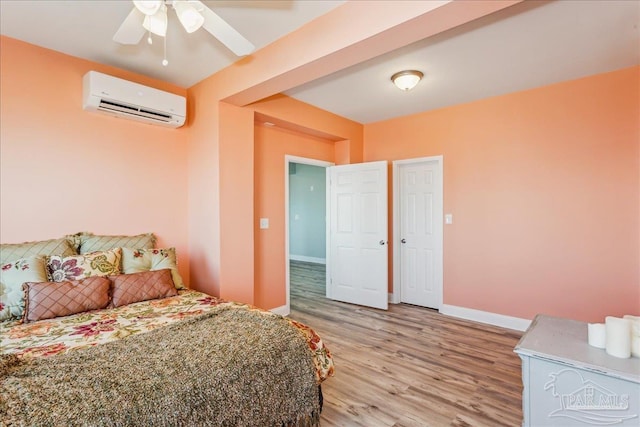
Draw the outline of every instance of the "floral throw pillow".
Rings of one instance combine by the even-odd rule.
[[[177,261],[175,248],[157,249],[136,249],[122,248],[122,261],[123,273],[127,274],[138,273],[148,271],[155,271],[165,269],[170,269],[172,278],[176,289],[186,289],[177,267]]]
[[[59,256],[50,256],[47,260],[47,272],[49,280],[54,282],[58,282],[79,280],[88,277],[120,274],[120,269],[122,253],[120,247],[112,250],[81,255],[69,256],[65,257]]]
[[[45,265],[45,257],[33,256],[2,264],[0,271],[0,321],[16,318],[21,318],[24,310],[24,296],[22,288],[23,283],[28,282],[43,282],[47,281],[47,277]]]

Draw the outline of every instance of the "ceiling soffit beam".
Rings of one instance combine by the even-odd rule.
[[[298,86],[418,41],[446,31],[521,2],[523,0],[489,0],[457,1],[446,0],[442,1],[384,1],[348,2],[323,15],[284,37],[213,75],[219,88],[224,88],[223,100],[234,105],[243,106]]]

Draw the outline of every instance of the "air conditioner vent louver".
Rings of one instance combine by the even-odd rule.
[[[163,126],[176,128],[182,126],[186,119],[186,101],[184,97],[93,71],[89,71],[83,78],[83,106],[84,110],[101,112],[111,115]]]
[[[102,99],[99,104],[98,109],[102,110],[106,110],[116,112],[121,112],[131,114],[138,116],[160,121],[165,123],[170,121],[172,117],[171,115],[161,113],[154,111],[120,103],[118,103]]]

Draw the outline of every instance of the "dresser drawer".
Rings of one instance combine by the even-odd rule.
[[[627,426],[640,427],[640,358],[620,359],[607,354],[605,350],[588,346],[587,323],[542,315],[537,315],[514,350],[522,359],[523,401],[523,425],[532,427],[555,426],[563,427],[600,425]]]
[[[521,356],[522,362],[524,392],[523,397],[524,425],[533,427],[544,426],[574,426],[597,425],[636,426],[640,425],[640,385],[636,383],[568,365],[535,357]]]

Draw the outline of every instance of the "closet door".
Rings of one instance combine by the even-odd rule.
[[[399,268],[400,292],[400,301],[426,307],[440,309],[442,302],[443,274],[443,206],[442,157],[430,159],[398,162],[394,167],[395,189],[397,193],[396,203],[400,206],[396,212],[399,229],[393,241],[398,245],[396,253],[399,258],[395,265]]]

